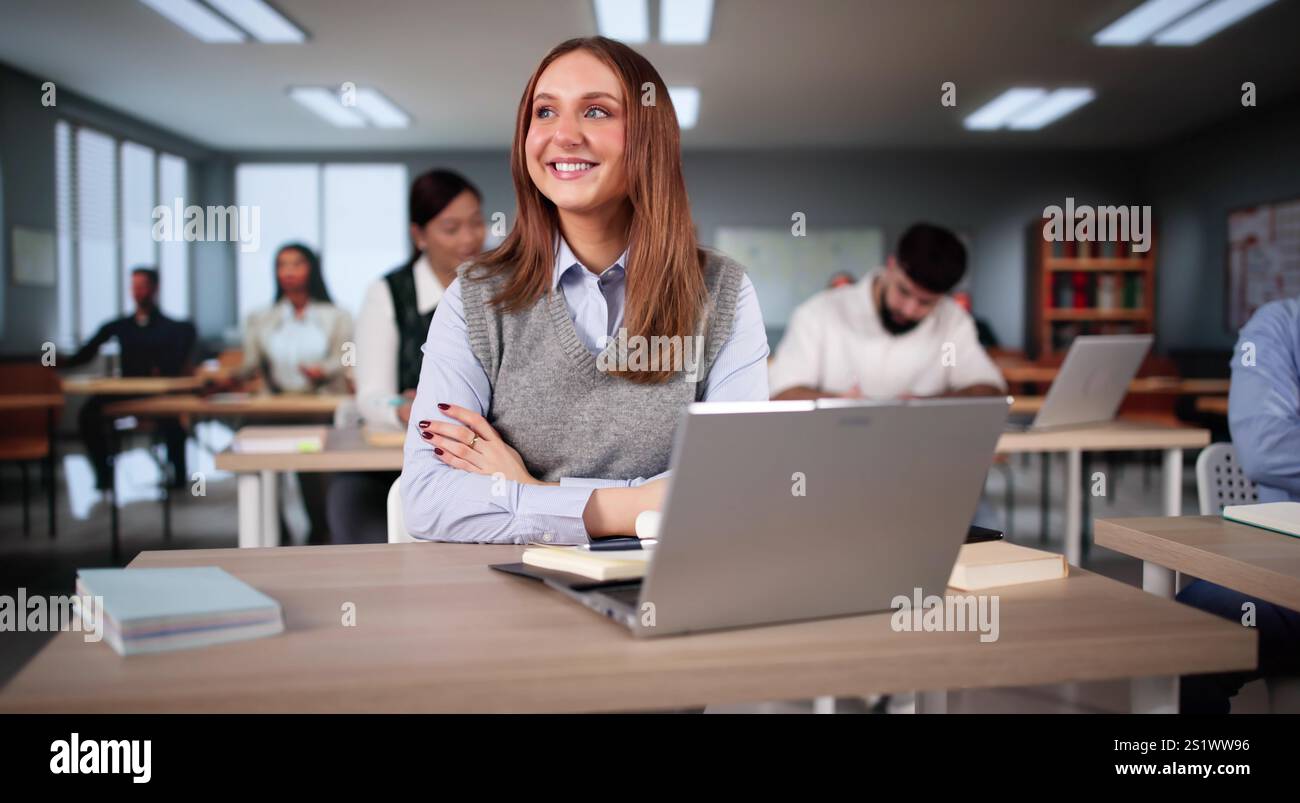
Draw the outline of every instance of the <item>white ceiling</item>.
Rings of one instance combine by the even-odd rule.
[[[695,84],[702,90],[701,122],[683,138],[687,148],[1028,145],[1035,147],[1140,147],[1162,142],[1234,115],[1253,113],[1239,104],[1241,82],[1255,81],[1261,107],[1300,93],[1300,1],[1282,0],[1195,48],[1096,48],[1090,35],[1138,4],[1130,0],[717,0],[712,39],[706,46],[641,46],[669,84]],[[146,121],[221,150],[389,150],[504,147],[510,142],[515,106],[531,70],[549,47],[571,36],[596,33],[591,0],[272,0],[310,35],[306,45],[203,44],[135,0],[5,0],[0,8],[0,60]],[[1092,85],[1099,99],[1062,121],[1040,132],[967,132],[960,118],[1011,84]],[[413,127],[400,131],[334,129],[286,97],[289,85],[337,85],[345,81],[376,86],[416,118]],[[940,107],[940,85],[947,80],[957,83],[958,109]]]

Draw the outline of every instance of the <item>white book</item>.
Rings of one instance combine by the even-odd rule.
[[[1300,537],[1300,502],[1274,502],[1246,505],[1237,505],[1225,506],[1222,514],[1225,519],[1244,524],[1274,531],[1294,537]]]
[[[240,431],[232,444],[232,451],[249,454],[319,452],[323,450],[329,428],[321,426],[250,427]]]

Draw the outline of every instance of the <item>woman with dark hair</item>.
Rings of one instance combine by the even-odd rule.
[[[324,283],[319,258],[311,249],[299,242],[280,246],[275,257],[276,297],[273,306],[252,313],[246,321],[243,340],[244,362],[237,379],[245,380],[261,375],[266,391],[273,393],[348,393],[349,389],[346,371],[347,343],[352,339],[352,319],[347,312],[333,304]],[[329,474],[307,473],[297,477],[310,525],[309,543],[328,543],[329,537],[325,508]]]
[[[367,428],[399,430],[407,425],[420,371],[422,350],[434,312],[447,286],[455,279],[456,267],[482,253],[485,231],[479,190],[464,177],[450,170],[436,169],[421,174],[412,184],[409,201],[409,222],[413,253],[410,259],[371,284],[367,292],[358,319],[356,339],[357,357],[354,373],[358,406]],[[327,507],[331,533],[335,542],[365,543],[386,541],[386,496],[398,473],[360,472],[335,475]]]
[[[292,242],[278,249],[275,260],[276,296],[273,306],[252,313],[245,323],[243,344],[244,358],[240,378],[245,380],[260,374],[269,393],[347,393],[348,385],[345,369],[345,344],[352,338],[352,322],[349,313],[333,304],[324,283],[319,258],[309,247]]]
[[[633,534],[636,515],[661,505],[675,425],[684,406],[697,401],[767,400],[767,341],[755,292],[739,264],[697,246],[682,172],[679,125],[666,85],[648,60],[618,41],[595,37],[565,41],[547,54],[528,82],[518,109],[510,164],[517,202],[516,225],[502,245],[463,269],[440,301],[430,329],[406,442],[401,487],[405,525],[411,535],[425,539],[509,543],[586,543],[590,537]],[[647,342],[666,347],[646,355]]]

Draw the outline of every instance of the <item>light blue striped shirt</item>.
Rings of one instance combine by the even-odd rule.
[[[432,540],[469,542],[574,544],[588,541],[582,513],[594,488],[638,485],[653,478],[599,479],[562,477],[560,487],[522,484],[451,468],[439,459],[430,443],[419,436],[418,420],[458,423],[438,411],[437,403],[455,404],[486,415],[491,406],[491,386],[486,372],[472,351],[468,336],[459,279],[448,287],[435,312],[426,341],[420,379],[406,437],[402,485],[405,527],[412,536]],[[559,240],[552,290],[563,288],[564,300],[581,341],[594,356],[623,324],[626,253],[599,275],[581,264],[563,238]],[[764,401],[768,399],[767,369],[768,344],[756,293],[745,276],[738,293],[732,334],[720,350],[705,382],[704,401]]]
[[[1259,308],[1240,331],[1236,350],[1231,361],[1232,373],[1229,402],[1229,422],[1233,443],[1243,470],[1257,486],[1261,502],[1300,501],[1300,298],[1272,301]]]

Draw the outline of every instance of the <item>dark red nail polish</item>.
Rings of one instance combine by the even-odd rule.
[[[432,439],[433,435],[427,431],[422,431],[420,434],[423,438],[428,439]]]
[[[436,455],[440,455],[444,454],[444,452],[441,448],[435,447],[434,451]]]
[[[445,403],[440,403],[436,406],[440,409],[445,411],[449,409],[450,405]]]
[[[422,429],[429,427],[431,422],[427,420],[422,420],[418,422],[418,427]]]

